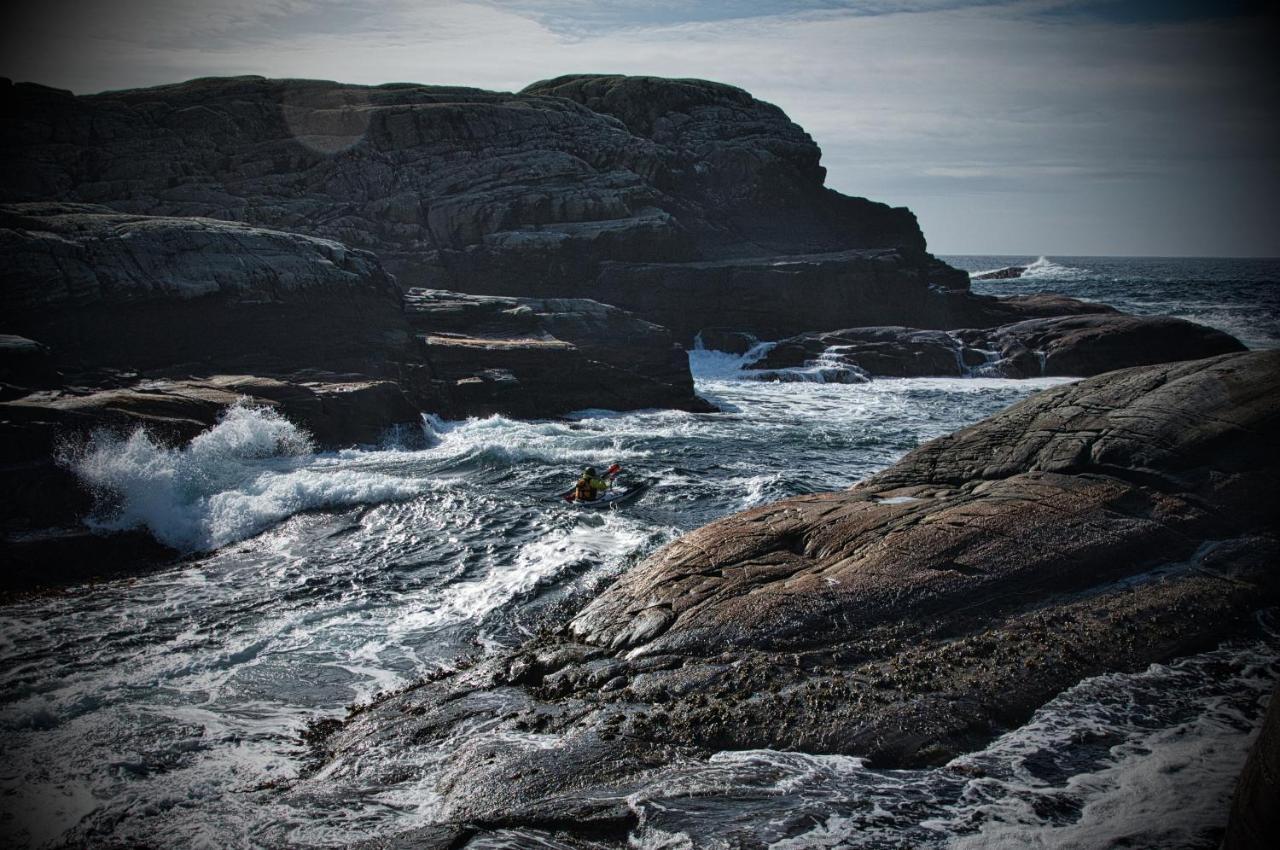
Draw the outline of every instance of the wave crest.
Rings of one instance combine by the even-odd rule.
[[[141,426],[126,436],[104,430],[96,432],[85,446],[66,462],[74,472],[95,494],[98,504],[87,525],[105,531],[145,528],[162,543],[183,552],[211,550],[247,538],[300,511],[406,498],[420,492],[420,483],[386,475],[339,468],[316,468],[310,435],[274,410],[240,403],[226,409],[219,422],[181,447],[163,446]]]

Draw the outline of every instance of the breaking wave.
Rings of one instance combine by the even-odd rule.
[[[408,498],[422,491],[422,482],[330,464],[314,453],[309,435],[272,409],[238,404],[228,409],[217,424],[180,447],[165,447],[141,426],[126,436],[100,430],[68,462],[75,474],[94,491],[99,504],[87,524],[102,531],[146,529],[164,544],[184,552],[211,550],[254,535],[300,511]]]
[[[1020,279],[1068,281],[1085,279],[1091,273],[1088,269],[1060,264],[1044,256],[1041,256],[1027,266]]]

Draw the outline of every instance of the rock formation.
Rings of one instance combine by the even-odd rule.
[[[663,406],[708,409],[695,395],[683,352],[665,329],[634,318],[621,310],[583,299],[503,299],[414,290],[405,295],[373,255],[322,239],[209,219],[129,215],[87,205],[18,204],[0,206],[0,241],[8,261],[0,273],[0,309],[12,334],[0,354],[8,397],[33,389],[122,387],[138,379],[249,373],[288,381],[395,380],[417,410],[456,416],[501,412],[529,416],[551,416],[586,407],[633,408]],[[496,383],[503,389],[480,399],[473,388]],[[331,431],[332,443],[364,439]]]
[[[1047,699],[1080,679],[1106,671],[1127,670],[1202,649],[1255,627],[1253,611],[1280,598],[1275,521],[1280,473],[1273,447],[1280,431],[1280,352],[1259,352],[1119,371],[1042,392],[970,428],[927,444],[892,467],[847,491],[790,499],[722,519],[675,541],[622,575],[559,630],[439,681],[418,686],[361,713],[326,741],[326,781],[362,782],[371,749],[385,765],[395,751],[476,728],[555,734],[557,747],[525,746],[504,735],[463,735],[438,778],[449,840],[484,829],[518,825],[622,841],[635,819],[625,799],[633,781],[661,781],[660,765],[725,749],[769,748],[864,755],[880,766],[938,765],[1023,721]]]
[[[1280,809],[1275,805],[1280,796],[1280,687],[1272,694],[1262,727],[1249,754],[1237,785],[1221,850],[1264,850],[1272,845],[1280,831]]]
[[[91,501],[57,459],[58,447],[100,428],[147,427],[162,442],[181,442],[213,424],[238,398],[279,409],[311,433],[320,448],[375,442],[389,427],[419,427],[422,412],[454,418],[495,413],[542,418],[590,407],[711,409],[694,394],[686,356],[667,330],[587,299],[508,299],[419,291],[404,294],[373,255],[327,240],[212,219],[140,216],[86,204],[0,204],[0,243],[7,261],[0,271],[0,314],[8,333],[0,337],[0,483],[11,496],[0,513],[0,553],[28,568],[6,572],[4,586],[22,587],[82,576],[70,554],[94,549],[97,541],[79,524]],[[111,563],[110,544],[102,543],[93,554],[99,563]],[[137,557],[137,540],[125,540],[121,558]]]
[[[969,295],[967,275],[932,258],[911,212],[827,190],[818,145],[780,110],[736,88],[707,81],[613,76],[573,76],[537,83],[516,94],[452,87],[395,84],[373,87],[250,77],[193,80],[184,84],[79,97],[31,84],[0,84],[0,101],[13,119],[0,128],[0,201],[75,201],[107,205],[120,212],[219,219],[309,235],[375,253],[404,286],[523,297],[587,297],[624,307],[671,329],[685,343],[700,327],[724,324],[772,338],[809,330],[891,323],[931,327],[979,326],[1016,319],[995,299]]]
[[[1168,317],[1138,317],[1113,313],[1028,320],[985,330],[964,329],[949,332],[897,327],[871,327],[800,335],[780,341],[761,358],[747,367],[764,379],[785,380],[796,377],[796,372],[779,371],[806,367],[831,381],[855,382],[874,377],[910,377],[978,375],[1017,378],[1048,376],[1086,377],[1119,368],[1195,359],[1245,350],[1243,345],[1226,333],[1180,319]]]
[[[971,280],[996,280],[1020,278],[1026,272],[1026,267],[1020,266],[1011,266],[995,270],[973,274],[969,275]]]

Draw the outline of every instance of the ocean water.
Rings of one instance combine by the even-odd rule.
[[[241,407],[185,447],[163,448],[139,433],[122,438],[103,435],[74,455],[77,472],[103,494],[103,509],[85,520],[104,531],[137,526],[190,554],[174,568],[0,607],[0,832],[7,846],[328,847],[429,823],[437,810],[433,771],[443,752],[410,754],[401,778],[359,793],[321,781],[290,791],[305,756],[299,734],[311,719],[344,716],[346,706],[453,664],[460,655],[492,652],[511,645],[662,544],[721,515],[788,496],[849,486],[923,442],[978,420],[1063,379],[1020,381],[990,378],[883,380],[855,384],[743,381],[744,358],[700,350],[690,354],[698,388],[722,413],[586,411],[559,421],[523,422],[497,417],[448,422],[425,416],[420,434],[374,447],[320,453],[294,424],[270,413]],[[878,771],[853,758],[762,751],[722,753],[704,763],[674,765],[629,798],[642,819],[633,847],[1098,847],[1119,836],[1127,847],[1213,847],[1231,787],[1276,675],[1280,644],[1272,613],[1259,612],[1259,638],[1139,672],[1087,680],[1044,706],[1026,725],[936,771]],[[1254,345],[1275,345],[1275,264],[1207,260],[1222,269],[1181,313],[1235,332]],[[1035,272],[1056,275],[1034,285],[1126,306],[1176,304],[1185,280],[1158,282],[1157,263],[1208,276],[1200,261],[1105,261],[1128,270],[1108,293],[1102,265],[1053,257]],[[574,510],[552,498],[584,465],[613,463],[661,482],[626,510],[598,514]],[[976,270],[1033,258],[951,258]],[[484,846],[528,846],[514,832]]]
[[[979,256],[942,256],[948,263],[972,273],[1018,265],[1028,269],[1021,278],[972,282],[974,292],[1003,296],[1043,291],[1056,292],[1085,300],[1106,303],[1136,315],[1170,315],[1205,324],[1231,333],[1252,349],[1280,347],[1280,260],[1272,259]]]

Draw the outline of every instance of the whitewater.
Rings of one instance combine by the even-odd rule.
[[[319,453],[300,428],[267,410],[233,407],[219,424],[183,447],[162,447],[144,433],[101,435],[65,456],[101,500],[88,522],[103,531],[138,527],[188,554],[170,569],[11,603],[0,609],[0,831],[12,846],[329,847],[430,823],[436,811],[433,768],[444,751],[397,754],[401,761],[366,766],[387,780],[354,793],[337,775],[293,783],[308,768],[302,734],[313,720],[344,717],[349,706],[519,641],[564,617],[614,576],[678,535],[728,513],[789,496],[848,487],[933,437],[952,432],[1062,380],[938,379],[768,383],[743,379],[744,358],[697,350],[690,355],[698,389],[721,413],[583,411],[562,420],[526,422],[497,417],[448,422],[427,416],[415,432],[392,434],[381,445]],[[1258,638],[1144,670],[1086,680],[1045,705],[1028,723],[939,769],[877,771],[856,758],[761,751],[720,753],[706,762],[674,764],[628,798],[641,820],[632,844],[640,848],[732,847],[746,835],[775,847],[1093,847],[1120,836],[1132,847],[1212,847],[1237,772],[1280,669],[1276,615],[1258,614]],[[1162,284],[1162,266],[1047,257],[1040,269],[1056,290],[1156,312],[1168,304],[1237,333],[1254,347],[1279,344],[1274,314],[1247,304],[1274,304],[1276,275],[1220,261],[1218,277],[1191,262]],[[612,464],[661,482],[631,507],[613,512],[580,512],[554,498],[586,464]],[[1013,264],[1018,258],[949,258],[972,270]],[[1214,279],[1187,304],[1178,300],[1193,275]],[[992,291],[1025,291],[1027,281],[993,281]],[[514,832],[485,846],[525,846]],[[555,746],[532,735],[518,745]]]

